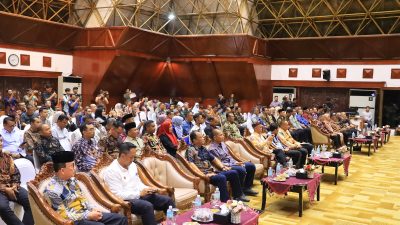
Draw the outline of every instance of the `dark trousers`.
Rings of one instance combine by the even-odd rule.
[[[296,160],[296,165],[294,161],[294,163],[296,166],[296,168],[303,168],[303,167],[305,164],[308,152],[307,149],[303,148],[297,148],[299,149],[295,149],[287,151],[286,154],[292,157],[298,157],[298,160]],[[299,153],[296,153],[297,152]]]
[[[229,193],[227,189],[227,181],[229,181],[231,186],[233,198],[237,198],[241,196],[243,194],[240,181],[238,172],[234,170],[230,170],[228,171],[223,171],[214,176],[213,175],[210,179],[210,183],[213,185],[218,187],[220,191],[220,199],[223,203],[230,199],[229,198]]]
[[[336,148],[336,149],[341,147],[340,140],[340,135],[336,134],[338,135],[330,135],[330,137],[333,143],[333,147]]]
[[[126,217],[116,213],[102,213],[102,219],[98,221],[82,220],[76,221],[75,220],[74,225],[127,225],[128,223],[127,219]]]
[[[254,164],[250,162],[246,162],[244,165],[244,167],[240,166],[232,166],[232,169],[238,172],[241,185],[244,190],[251,189],[251,188],[253,185],[254,176],[255,172],[255,166]]]
[[[155,219],[154,210],[160,210],[164,211],[165,214],[169,207],[170,206],[175,207],[175,203],[173,201],[170,197],[164,195],[154,194],[149,194],[151,195],[146,195],[137,199],[133,199],[128,201],[131,203],[131,212],[134,214],[141,216],[142,220],[142,223],[146,225],[155,225],[158,223]]]
[[[286,155],[292,158],[293,164],[294,166],[295,164],[296,168],[300,168],[302,163],[302,153],[300,151],[296,150],[289,150],[285,152],[285,156]]]
[[[279,163],[285,167],[286,167],[287,162],[286,157],[286,156],[285,152],[281,149],[274,149],[273,152],[275,156],[277,162]]]
[[[34,223],[31,210],[29,203],[28,197],[28,193],[25,189],[21,187],[16,194],[15,193],[17,199],[16,201],[12,200],[9,200],[7,196],[5,194],[1,193],[0,194],[0,216],[5,223],[11,225],[33,225]],[[24,214],[22,222],[21,222],[10,207],[9,204],[10,201],[13,201],[23,206],[24,212]]]
[[[302,143],[301,146],[302,144],[302,148],[306,149],[307,151],[308,156],[311,156],[312,148],[313,150],[313,145],[309,143]]]

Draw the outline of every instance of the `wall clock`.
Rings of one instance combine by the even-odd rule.
[[[12,54],[8,57],[8,61],[11,66],[17,66],[19,63],[19,59],[18,55],[14,54]]]

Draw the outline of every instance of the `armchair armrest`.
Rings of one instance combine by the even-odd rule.
[[[145,185],[158,188],[161,189],[162,192],[167,193],[172,198],[174,198],[174,189],[173,187],[169,187],[162,184],[153,178],[146,169],[144,165],[141,162],[137,161],[135,162],[138,167],[138,173],[140,178],[143,182]]]
[[[195,188],[198,192],[199,190],[199,188],[200,178],[191,176],[184,172],[174,160],[171,156],[167,155],[157,155],[156,157],[162,160],[164,160],[168,161],[179,175],[186,180],[190,181],[192,183],[194,190]]]
[[[111,200],[111,201],[121,205],[124,209],[129,209],[130,211],[130,203],[127,201],[125,201],[112,193],[110,189],[108,187],[102,180],[99,176],[98,174],[93,171],[90,171],[90,175],[91,175],[93,181],[98,189],[100,189],[105,196]]]
[[[77,173],[75,176],[78,180],[85,184],[93,196],[96,201],[107,208],[110,209],[111,212],[117,213],[121,211],[121,205],[119,204],[114,203],[105,198],[104,197],[101,193],[99,189],[92,183],[90,178],[87,174],[83,173]]]

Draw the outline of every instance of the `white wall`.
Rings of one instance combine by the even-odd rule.
[[[34,51],[16,50],[18,49],[2,48],[0,46],[0,52],[6,52],[6,64],[0,64],[0,69],[10,69],[25,70],[40,71],[57,72],[61,72],[63,76],[67,76],[72,73],[73,59],[73,55],[61,54],[49,53]],[[8,58],[10,54],[17,54],[20,58],[20,54],[30,55],[30,66],[20,66],[21,58],[18,66],[11,66],[8,62]],[[51,67],[43,67],[43,56],[51,57]]]
[[[400,87],[400,79],[391,79],[391,69],[396,68],[400,68],[400,64],[394,65],[302,65],[296,64],[298,65],[272,65],[271,72],[271,80],[300,80],[319,81],[323,81],[322,74],[320,78],[312,78],[312,68],[321,68],[322,70],[329,69],[331,72],[331,81],[351,81],[374,82],[386,82],[386,87]],[[369,69],[374,69],[373,79],[363,79],[362,76],[364,68]],[[347,73],[346,78],[336,78],[337,68],[343,68],[347,69]],[[298,68],[298,73],[297,78],[289,78],[289,68]]]

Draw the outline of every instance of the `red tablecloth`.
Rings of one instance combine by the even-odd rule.
[[[378,138],[374,136],[374,137],[371,138],[373,139],[363,138],[356,137],[354,138],[349,138],[352,140],[357,143],[362,143],[360,144],[371,142],[369,143],[373,143],[374,151],[375,152],[377,150]]]
[[[269,191],[278,194],[285,194],[289,191],[292,186],[297,185],[306,185],[309,196],[310,202],[314,201],[314,197],[322,176],[322,175],[318,173],[314,173],[314,178],[310,179],[299,179],[295,177],[289,177],[286,181],[282,182],[275,181],[268,177],[262,179],[262,182],[266,182],[268,186]]]
[[[257,213],[253,210],[249,208],[245,211],[242,211],[241,216],[241,225],[257,225],[258,223],[259,214]],[[176,221],[177,225],[181,225],[185,222],[189,222],[192,221],[191,217],[193,214],[194,209],[193,211],[193,209],[181,214],[180,214],[176,217]],[[207,203],[203,205],[202,208],[210,208],[210,203]],[[217,225],[214,223],[206,223],[212,225]],[[165,222],[162,223],[165,224]]]
[[[348,175],[348,171],[351,159],[352,154],[346,154],[342,157],[344,158],[327,158],[329,159],[322,158],[319,156],[315,156],[310,159],[316,163],[316,164],[320,165],[324,165],[328,164],[332,162],[338,163],[343,162],[344,166],[344,171],[346,175]]]

